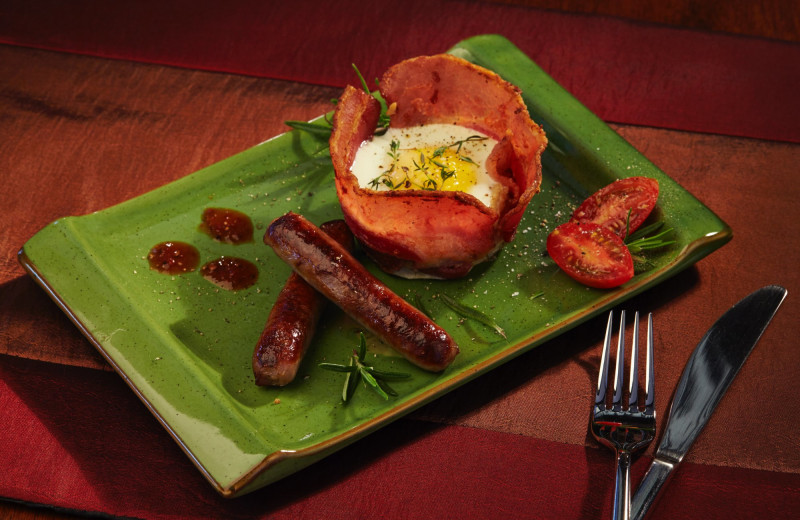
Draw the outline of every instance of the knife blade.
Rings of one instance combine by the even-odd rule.
[[[663,436],[652,463],[634,495],[631,506],[631,518],[640,519],[645,517],[656,501],[660,492],[705,426],[716,407],[778,309],[787,294],[787,289],[772,284],[755,291],[734,305],[714,323],[698,344],[689,359],[676,389]]]

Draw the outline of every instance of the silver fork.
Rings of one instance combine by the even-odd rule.
[[[633,453],[647,446],[654,438],[656,422],[654,405],[653,348],[653,333],[652,314],[648,314],[648,325],[645,380],[644,387],[646,392],[643,410],[638,406],[639,313],[635,314],[628,386],[629,399],[626,407],[622,407],[625,348],[625,311],[621,312],[620,324],[617,345],[616,365],[611,406],[607,405],[608,372],[612,337],[613,311],[609,315],[601,361],[597,391],[592,413],[590,429],[595,438],[601,443],[615,450],[617,461],[614,507],[614,520],[628,520],[630,516],[631,488],[630,481],[630,466]]]

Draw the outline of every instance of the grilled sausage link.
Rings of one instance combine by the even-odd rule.
[[[277,298],[253,354],[252,365],[256,384],[260,386],[285,386],[295,378],[300,364],[312,339],[321,314],[327,302],[326,298],[306,282],[297,273],[292,272]],[[343,220],[335,220],[322,224],[321,229],[348,251],[352,251],[354,239],[351,232]]]
[[[263,240],[307,282],[333,302],[360,324],[381,338],[411,362],[422,368],[437,372],[445,369],[460,351],[448,334],[419,311],[393,292],[376,278],[343,247],[302,216],[289,212],[271,223]]]

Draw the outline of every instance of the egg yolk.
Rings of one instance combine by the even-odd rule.
[[[361,187],[380,191],[395,190],[426,190],[459,191],[471,194],[488,206],[494,206],[503,187],[487,173],[486,162],[497,141],[474,130],[456,125],[432,124],[401,129],[391,128],[385,133],[362,143],[351,169],[358,179]]]

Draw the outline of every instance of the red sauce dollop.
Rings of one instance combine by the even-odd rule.
[[[203,265],[200,272],[205,279],[225,289],[235,291],[247,288],[255,284],[258,278],[258,268],[252,263],[246,260],[240,258],[224,256],[207,263]]]
[[[215,240],[231,244],[238,244],[253,241],[253,225],[251,219],[245,214],[236,210],[221,208],[206,208],[203,213],[200,229],[209,235]]]
[[[195,247],[187,243],[176,241],[166,241],[158,244],[152,247],[148,254],[148,259],[151,269],[166,274],[179,274],[195,270],[198,266],[200,257],[199,252]]]

